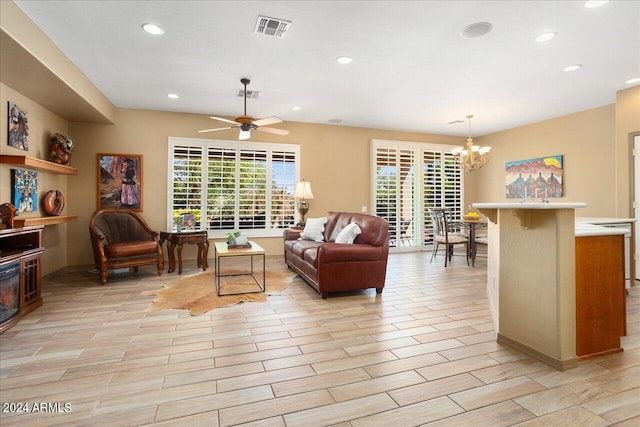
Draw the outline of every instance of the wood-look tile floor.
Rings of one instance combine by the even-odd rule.
[[[429,264],[430,253],[390,254],[385,292],[377,297],[374,290],[331,296],[324,301],[305,283],[295,283],[279,295],[270,296],[267,303],[246,303],[192,317],[185,310],[144,311],[152,304],[153,296],[142,296],[140,291],[156,289],[178,277],[175,273],[156,276],[153,268],[141,268],[138,274],[117,275],[104,287],[87,268],[69,268],[43,279],[44,306],[25,317],[20,323],[0,336],[0,425],[64,425],[289,426],[574,426],[640,426],[640,287],[633,287],[627,299],[628,336],[623,338],[624,352],[579,362],[579,367],[562,373],[496,342],[485,291],[486,276],[485,259],[472,269],[459,257],[445,270],[442,257]],[[281,257],[268,257],[267,269],[286,270]],[[183,275],[198,273],[194,263],[187,263]],[[30,413],[18,413],[26,406]]]

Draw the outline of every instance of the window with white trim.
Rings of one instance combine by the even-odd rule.
[[[300,145],[227,141],[169,137],[168,194],[167,224],[169,229],[177,227],[175,218],[195,218],[195,230],[208,230],[211,237],[224,237],[228,232],[240,230],[253,236],[279,236],[284,228],[295,226],[295,201],[293,196],[299,173]]]
[[[395,247],[418,248],[432,243],[433,233],[429,209],[436,207],[452,208],[452,219],[459,219],[463,209],[463,172],[455,163],[449,145],[381,140],[372,140],[371,147],[373,194],[375,213],[388,220],[390,231],[390,246]]]

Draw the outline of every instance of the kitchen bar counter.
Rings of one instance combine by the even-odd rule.
[[[636,263],[634,260],[634,254],[636,254],[636,245],[635,228],[636,218],[630,218],[594,217],[575,217],[576,229],[576,236],[578,236],[578,229],[584,230],[583,226],[599,226],[608,230],[610,232],[600,231],[605,235],[614,235],[613,230],[624,233],[625,257],[625,285],[626,289],[630,289],[635,284],[635,280],[637,276]]]

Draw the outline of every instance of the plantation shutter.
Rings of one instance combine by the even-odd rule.
[[[238,228],[236,222],[236,172],[237,168],[236,159],[236,149],[232,148],[212,147],[207,150],[207,205],[206,216],[209,219],[207,229],[214,230],[234,230]]]
[[[463,209],[463,172],[456,164],[447,145],[396,141],[372,140],[373,195],[375,206],[375,213],[388,220],[390,231],[390,247],[422,246],[431,244],[433,240],[433,229],[428,210],[435,207],[451,208],[452,220],[460,220]]]
[[[202,168],[203,164],[202,157],[203,151],[201,147],[197,147],[178,145],[173,148],[172,159],[173,157],[173,164],[171,177],[172,181],[171,185],[173,198],[173,206],[171,217],[175,217],[186,213],[195,215],[198,228],[202,219],[200,213],[203,207]]]
[[[398,191],[398,184],[397,149],[393,147],[376,147],[375,156],[375,214],[387,220],[389,224],[389,231],[392,238],[391,244],[394,245],[397,238],[398,231],[397,227],[398,221],[397,209]]]
[[[281,229],[295,226],[295,200],[293,196],[299,173],[300,150],[298,145],[208,140],[169,137],[169,171],[170,181],[168,199],[168,213],[167,224],[170,229],[174,217],[187,213],[196,216],[197,228],[210,231],[210,237],[223,237],[231,230],[250,230],[252,236],[272,236],[281,235]]]
[[[424,149],[422,157],[423,159],[423,198],[424,222],[423,226],[424,230],[424,238],[425,244],[429,244],[433,242],[433,230],[432,219],[429,214],[429,210],[433,208],[450,208],[450,218],[455,221],[460,220],[462,213],[463,194],[462,177],[463,172],[455,162],[453,155],[448,151]]]
[[[270,187],[270,199],[271,207],[267,210],[271,212],[270,220],[273,228],[277,228],[282,229],[291,227],[295,225],[295,201],[293,196],[295,191],[296,179],[296,172],[295,167],[296,157],[293,151],[275,150],[272,152],[271,167],[272,184]]]
[[[238,185],[239,221],[239,229],[246,229],[265,228],[266,220],[266,203],[267,187],[266,176],[267,150],[240,150],[240,172]]]

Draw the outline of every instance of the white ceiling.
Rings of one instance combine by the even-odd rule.
[[[121,1],[28,0],[15,2],[117,107],[234,116],[242,114],[243,100],[235,96],[242,76],[252,79],[248,89],[262,91],[261,98],[248,100],[248,114],[258,118],[274,115],[286,121],[326,123],[331,119],[342,119],[341,125],[465,136],[468,124],[447,124],[473,113],[472,134],[478,136],[613,103],[617,91],[631,86],[624,81],[640,76],[640,1],[611,1],[598,8],[587,9],[582,1]],[[284,40],[253,33],[258,14],[293,22]],[[492,23],[494,29],[482,38],[462,39],[459,34],[466,25],[482,21]],[[159,38],[143,32],[140,25],[148,21],[164,28],[165,34]],[[550,31],[558,32],[556,39],[543,43],[535,42],[536,35]],[[350,65],[339,65],[335,59],[343,54],[355,58]],[[578,63],[584,66],[576,72],[562,72],[565,66]],[[203,129],[219,125],[203,117]],[[169,92],[180,94],[178,101],[166,98]],[[291,111],[294,105],[302,106],[302,111]]]

